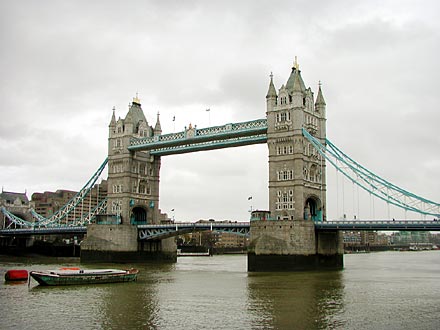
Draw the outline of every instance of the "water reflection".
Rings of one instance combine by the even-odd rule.
[[[170,264],[143,264],[141,265],[131,265],[135,268],[139,268],[140,272],[136,282],[115,284],[111,285],[108,291],[108,295],[104,301],[101,312],[101,321],[102,329],[158,329],[158,316],[160,308],[158,293],[158,284],[164,280],[163,275],[172,272],[174,265]]]
[[[87,329],[318,329],[438,329],[439,322],[440,272],[440,253],[436,251],[411,253],[396,252],[345,256],[346,268],[342,271],[326,272],[278,273],[247,273],[246,256],[221,256],[180,259],[177,264],[123,265],[140,269],[138,282],[64,287],[41,287],[32,282],[30,288],[25,284],[12,286],[0,281],[0,329],[41,329],[64,328]],[[40,270],[79,265],[75,263],[51,264],[29,264],[25,261],[4,262],[0,261],[0,276],[10,269]],[[121,264],[98,265],[104,268],[121,268]],[[96,265],[81,265],[81,267],[96,268]]]
[[[249,273],[248,278],[248,310],[253,316],[253,323],[252,328],[259,329],[326,329],[343,328],[344,323],[336,317],[343,311],[343,288],[341,270],[332,272],[311,272],[289,273]]]

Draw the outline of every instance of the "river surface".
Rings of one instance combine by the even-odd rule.
[[[181,257],[176,264],[161,265],[155,264],[141,264],[121,265],[113,264],[99,265],[99,268],[114,268],[135,267],[140,269],[138,280],[132,283],[89,285],[69,287],[41,287],[33,280],[28,284],[10,284],[0,281],[0,329],[425,329],[440,329],[440,251],[419,252],[387,252],[344,255],[345,267],[342,271],[284,273],[248,273],[246,255],[230,255],[207,257]],[[79,266],[77,259],[26,259],[0,256],[0,275],[3,279],[7,269],[47,270],[65,266]],[[98,268],[98,265],[80,265],[85,268]]]

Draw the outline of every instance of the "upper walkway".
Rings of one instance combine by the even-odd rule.
[[[231,123],[219,126],[197,129],[197,127],[190,127],[181,132],[161,135],[143,138],[132,138],[128,149],[133,151],[144,150],[149,150],[150,154],[160,156],[193,152],[205,150],[210,150],[263,143],[267,143],[267,119],[259,119],[257,120],[235,123]]]

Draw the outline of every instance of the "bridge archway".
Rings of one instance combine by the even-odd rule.
[[[317,197],[313,196],[307,198],[304,207],[304,219],[307,220],[319,221],[322,220],[322,216],[321,205],[320,201]]]
[[[130,220],[131,224],[147,224],[147,211],[144,207],[140,206],[134,206],[131,212]]]

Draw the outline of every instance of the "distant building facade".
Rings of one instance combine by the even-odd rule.
[[[60,189],[54,192],[47,191],[43,193],[35,192],[37,193],[32,194],[32,203],[34,206],[34,210],[40,215],[46,218],[49,218],[55,214],[67,204],[72,198],[76,196],[78,192],[69,190]],[[107,198],[108,190],[107,180],[102,180],[100,184],[95,184],[87,196],[77,205],[75,209],[71,212],[63,219],[59,223],[68,225],[79,219],[86,216],[92,210],[104,199]]]
[[[9,192],[1,190],[3,191],[0,194],[0,208],[4,206],[7,211],[18,217],[27,221],[32,221],[30,210],[33,205],[28,199],[26,193]],[[7,228],[10,224],[9,219],[1,211],[0,216],[0,228]]]

